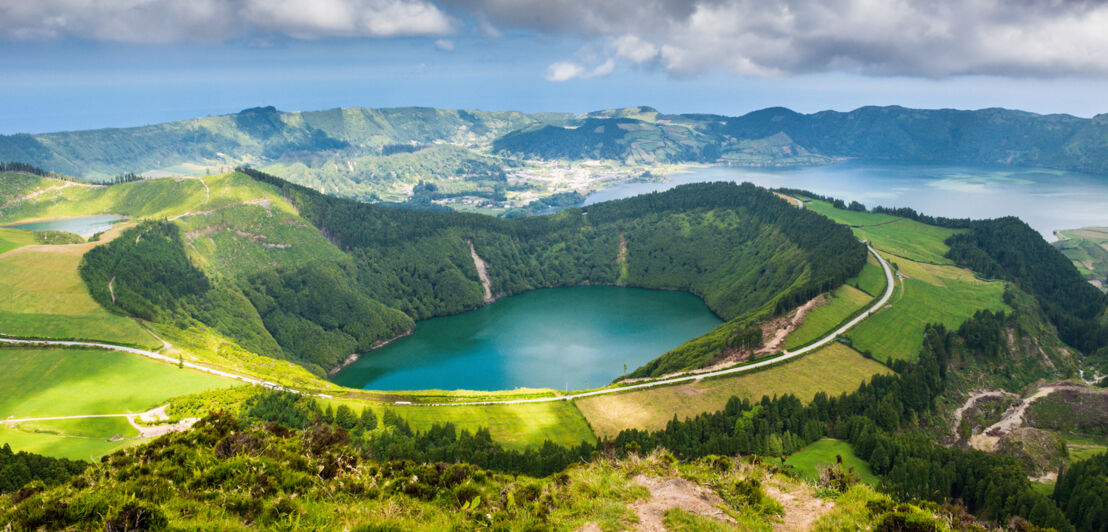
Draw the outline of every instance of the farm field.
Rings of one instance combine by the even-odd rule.
[[[949,237],[961,231],[959,230],[927,225],[916,221],[883,214],[864,213],[835,208],[826,202],[816,200],[806,203],[812,210],[843,224],[850,225],[857,236],[868,241],[877,249],[884,252],[918,261],[940,264],[953,264],[945,255],[949,248],[944,242]]]
[[[6,295],[0,299],[0,335],[58,339],[77,339],[106,341],[151,348],[160,347],[160,343],[146,332],[133,320],[110,313],[93,300],[78,273],[78,266],[83,254],[92,244],[58,246],[27,246],[0,255],[0,292]]]
[[[868,463],[857,457],[854,453],[849,443],[839,440],[828,438],[823,438],[787,457],[786,464],[791,465],[803,476],[808,479],[813,480],[818,479],[818,466],[835,464],[838,456],[842,456],[844,469],[853,467],[854,471],[865,484],[876,485],[880,479],[871,472]]]
[[[54,457],[84,460],[93,460],[122,448],[140,444],[149,440],[135,439],[127,439],[116,441],[108,441],[115,435],[125,438],[134,438],[139,433],[123,418],[95,418],[84,421],[80,431],[83,435],[74,435],[63,432],[73,425],[60,425],[56,422],[28,422],[15,427],[8,425],[0,425],[0,445],[9,444],[13,451],[27,451]]]
[[[854,390],[873,375],[892,373],[887,367],[875,361],[867,359],[852,349],[840,343],[833,343],[812,353],[782,365],[747,374],[694,381],[690,384],[652,388],[624,393],[595,396],[576,400],[576,404],[598,437],[610,437],[627,428],[654,430],[662,428],[676,415],[679,420],[705,412],[721,410],[732,395],[757,401],[764,396],[794,394],[804,401],[810,401],[820,391],[833,395]]]
[[[810,311],[804,318],[800,326],[788,336],[785,342],[785,349],[790,350],[800,347],[822,337],[856,312],[870,303],[874,299],[870,295],[848,284],[840,287],[828,294],[824,303]]]
[[[6,392],[0,396],[0,444],[7,443],[16,451],[24,450],[53,456],[86,459],[97,457],[134,442],[130,440],[108,442],[114,435],[129,439],[138,433],[123,417],[33,421],[17,424],[2,424],[3,419],[140,412],[159,406],[172,397],[214,388],[233,386],[236,382],[189,370],[185,370],[129,354],[104,350],[57,348],[24,348],[0,347],[0,388]]]
[[[237,382],[115,351],[71,348],[21,348],[7,347],[0,350],[0,387],[6,392],[0,396],[0,419],[9,418],[44,417],[142,412],[161,405],[169,398],[215,388],[234,386]]]
[[[897,257],[887,257],[898,269],[897,287],[889,305],[859,325],[847,334],[855,348],[863,352],[870,351],[876,359],[883,361],[890,359],[914,360],[922,344],[924,326],[929,323],[941,323],[950,328],[956,328],[977,311],[985,309],[1010,311],[1009,307],[1003,303],[1004,284],[1000,282],[987,282],[976,279],[970,271],[961,268],[920,263]]]

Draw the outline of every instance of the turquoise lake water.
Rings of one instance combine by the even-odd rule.
[[[702,335],[722,323],[700,299],[688,293],[613,287],[570,287],[534,291],[502,299],[493,304],[473,311],[419,322],[414,334],[367,354],[332,378],[336,383],[350,387],[381,390],[448,389],[494,390],[521,387],[545,387],[574,390],[606,385],[616,377],[634,369],[690,339]]]

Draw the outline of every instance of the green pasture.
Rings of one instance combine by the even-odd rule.
[[[837,457],[841,456],[844,469],[853,468],[854,472],[858,474],[862,482],[875,486],[879,480],[867,463],[855,455],[849,443],[839,440],[828,438],[823,438],[787,457],[786,464],[793,466],[802,476],[813,480],[818,478],[818,466],[836,464]]]

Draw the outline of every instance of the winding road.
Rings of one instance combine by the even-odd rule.
[[[885,259],[867,242],[867,249],[879,262],[885,273],[887,284],[884,294],[869,308],[845,324],[818,340],[792,352],[786,351],[780,356],[748,364],[712,371],[663,379],[630,385],[565,395],[525,399],[477,401],[445,403],[416,403],[411,406],[451,406],[535,403],[561,401],[668,385],[724,375],[741,373],[780,363],[806,354],[825,346],[876,312],[888,302],[895,289],[893,273]],[[152,351],[125,346],[96,342],[16,339],[0,337],[0,343],[48,346],[69,346],[99,348],[125,352],[186,367],[191,369],[272,389],[304,393],[275,383],[231,373],[191,362],[184,361]],[[72,416],[77,417],[108,417],[102,416]],[[330,398],[329,395],[320,394],[317,396]]]
[[[859,315],[822,338],[790,353],[787,349],[781,356],[763,360],[753,363],[714,371],[663,379],[637,384],[560,396],[527,399],[425,404],[421,406],[450,406],[533,403],[548,402],[574,399],[667,385],[724,375],[740,373],[776,364],[811,352],[830,343],[877,311],[889,301],[895,289],[893,273],[885,259],[871,246],[867,243],[868,250],[879,262],[884,271],[887,283],[885,292],[875,303]]]
[[[226,378],[235,379],[247,383],[278,390],[294,391],[278,384],[267,381],[252,378],[220,370],[168,356],[152,351],[125,346],[105,343],[78,341],[16,339],[0,337],[0,343],[43,346],[84,347],[99,348],[130,353],[196,370]],[[75,416],[79,417],[106,417],[104,416]]]

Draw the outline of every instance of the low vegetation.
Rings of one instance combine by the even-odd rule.
[[[833,343],[808,355],[781,365],[738,375],[717,377],[693,382],[577,399],[576,404],[598,436],[613,437],[622,430],[636,428],[651,430],[662,430],[670,420],[694,417],[698,414],[722,409],[733,395],[753,402],[765,397],[793,395],[807,402],[820,392],[833,396],[851,391],[874,375],[891,373],[889,369],[874,361],[866,359],[850,348],[839,343]]]

